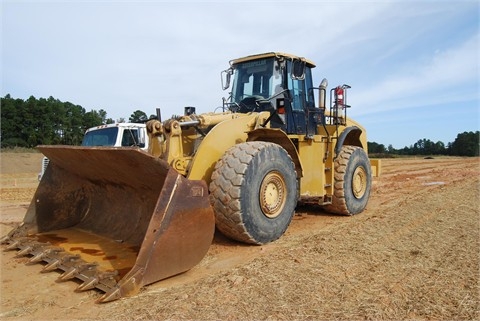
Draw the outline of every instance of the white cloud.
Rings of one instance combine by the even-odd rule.
[[[407,69],[408,73],[392,74],[380,82],[355,94],[355,105],[366,106],[356,113],[358,114],[373,113],[397,109],[406,109],[414,107],[475,100],[479,99],[478,83],[479,79],[479,34],[477,33],[458,47],[435,53],[427,63],[413,59]]]

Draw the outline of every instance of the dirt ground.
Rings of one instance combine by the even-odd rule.
[[[188,272],[143,288],[139,295],[105,304],[93,303],[102,294],[96,291],[74,292],[78,282],[56,282],[59,272],[41,273],[41,264],[25,265],[26,258],[15,258],[15,252],[1,252],[1,301],[0,320],[151,320],[169,319],[274,320],[348,320],[371,319],[394,320],[480,320],[480,202],[480,160],[476,158],[383,159],[383,176],[374,179],[373,191],[366,211],[353,217],[333,216],[312,207],[297,208],[296,215],[285,235],[277,241],[263,246],[249,246],[230,241],[217,234],[207,255],[200,264]],[[23,218],[35,190],[42,155],[33,153],[1,153],[0,235],[4,235]]]

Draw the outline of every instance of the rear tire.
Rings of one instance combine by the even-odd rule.
[[[339,154],[335,160],[335,171],[334,194],[332,198],[332,204],[324,206],[325,210],[332,213],[346,215],[353,215],[362,212],[366,207],[369,197],[372,183],[371,168],[367,154],[362,148],[354,146],[343,146]]]
[[[217,163],[213,172],[210,187],[210,200],[215,212],[217,228],[228,237],[243,242],[255,244],[264,244],[278,239],[288,227],[293,217],[297,199],[297,188],[295,167],[288,153],[279,145],[267,142],[247,142],[236,145],[229,149]]]

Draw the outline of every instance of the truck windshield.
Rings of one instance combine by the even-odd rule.
[[[232,102],[240,103],[244,99],[249,97],[264,98],[268,98],[281,91],[282,81],[281,73],[276,60],[272,57],[253,61],[249,61],[237,64],[233,66],[234,70],[234,81],[232,91]]]
[[[112,127],[110,128],[105,128],[97,130],[87,132],[84,137],[82,142],[82,146],[113,146],[115,145],[118,133],[118,127]]]

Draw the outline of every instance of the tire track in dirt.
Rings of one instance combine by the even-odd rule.
[[[292,319],[299,318],[328,319],[478,319],[479,297],[477,291],[479,262],[478,253],[478,206],[479,184],[476,160],[449,166],[452,179],[443,185],[424,186],[421,181],[400,181],[404,189],[393,188],[381,191],[390,200],[382,206],[376,206],[380,201],[374,197],[366,212],[354,217],[333,217],[323,214],[304,213],[300,219],[292,224],[295,230],[275,242],[275,248],[263,256],[257,256],[249,261],[179,288],[165,288],[159,300],[165,302],[172,299],[195,306],[195,311],[209,310],[200,316],[207,318],[252,317],[259,319]],[[192,310],[182,307],[176,310],[160,308],[160,301],[156,308],[151,306],[148,313],[153,316],[170,315],[192,318],[197,316]],[[213,307],[218,296],[228,299],[220,311],[213,312],[207,307]],[[139,300],[154,300],[148,289]],[[430,179],[438,180],[438,175],[433,173]],[[380,181],[392,179],[385,175]],[[406,167],[404,174],[412,172]],[[452,217],[454,211],[459,214]],[[180,289],[183,296],[178,296]],[[208,292],[200,290],[208,288]]]
[[[217,235],[205,259],[191,271],[168,280],[148,286],[137,296],[103,305],[94,305],[93,300],[100,295],[96,292],[74,293],[75,283],[70,282],[55,284],[56,274],[39,274],[40,266],[23,266],[22,259],[14,259],[12,253],[2,253],[2,270],[6,268],[10,274],[6,283],[2,272],[2,293],[8,293],[8,297],[1,297],[1,316],[9,320],[62,318],[123,320],[127,318],[144,319],[414,319],[479,319],[478,269],[479,228],[478,217],[479,159],[427,159],[385,160],[383,176],[374,179],[374,189],[366,211],[353,217],[333,216],[311,207],[298,208],[295,218],[284,236],[274,243],[263,246],[249,246],[234,242]],[[423,185],[430,182],[442,182],[445,184]]]

